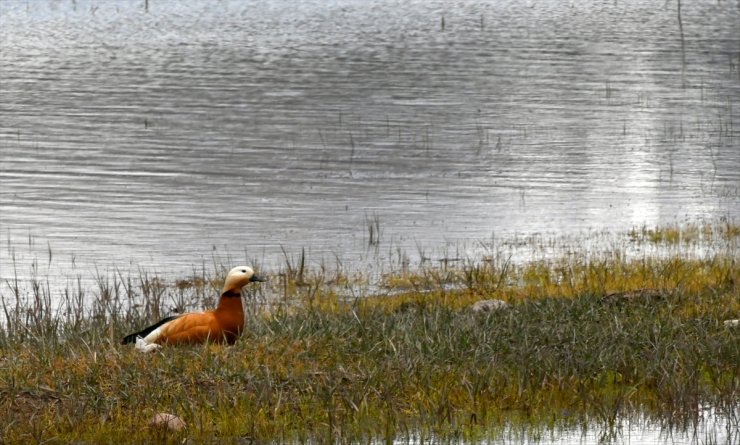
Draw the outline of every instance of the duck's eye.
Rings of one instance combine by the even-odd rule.
[[[241,270],[242,273],[246,273],[246,270]]]

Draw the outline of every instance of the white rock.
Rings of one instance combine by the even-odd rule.
[[[495,311],[506,309],[510,306],[504,300],[491,299],[489,300],[481,300],[472,305],[472,310],[477,313]]]
[[[729,320],[725,320],[723,323],[725,327],[735,327],[740,326],[740,319],[731,319]]]
[[[153,428],[160,428],[175,432],[178,432],[184,429],[186,426],[185,422],[179,417],[173,414],[167,413],[156,413],[149,422],[149,426]]]

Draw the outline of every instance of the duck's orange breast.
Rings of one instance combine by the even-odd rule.
[[[214,313],[216,322],[222,330],[221,336],[225,339],[228,344],[233,344],[242,332],[244,325],[244,314],[240,292],[224,292],[221,297],[218,305]]]

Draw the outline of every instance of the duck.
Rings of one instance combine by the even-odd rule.
[[[231,269],[227,275],[216,309],[199,312],[193,312],[167,317],[142,330],[125,336],[121,341],[122,345],[135,343],[135,348],[142,352],[150,352],[158,349],[163,345],[198,344],[209,342],[234,344],[241,334],[244,326],[244,312],[241,296],[241,288],[253,282],[265,282],[266,279],[256,274],[252,268],[247,266],[239,266]]]

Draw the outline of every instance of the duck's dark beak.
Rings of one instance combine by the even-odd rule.
[[[266,282],[267,280],[267,279],[258,275],[254,274],[250,279],[249,281],[252,282]]]

